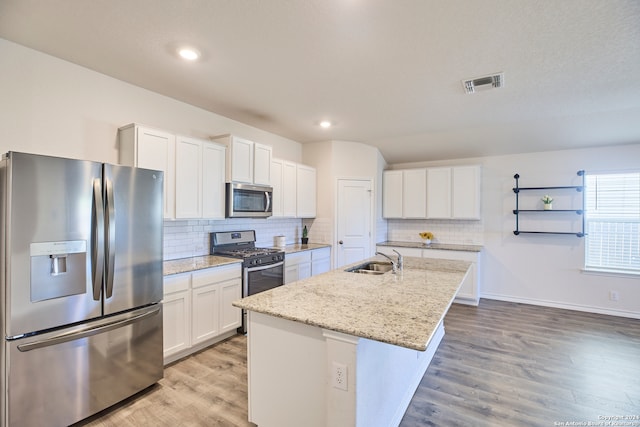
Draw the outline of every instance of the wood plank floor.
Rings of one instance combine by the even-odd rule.
[[[445,320],[446,334],[402,421],[401,426],[553,426],[560,422],[597,423],[605,421],[601,417],[629,416],[628,425],[640,427],[640,320],[630,319],[482,299],[478,307],[454,304]],[[113,408],[77,425],[98,427],[161,426],[255,426],[247,421],[246,354],[246,337],[236,336],[165,368],[165,377],[157,385]]]

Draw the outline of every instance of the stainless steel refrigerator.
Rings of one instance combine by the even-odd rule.
[[[92,415],[157,382],[163,375],[162,336],[162,279],[163,173],[156,171],[9,151],[0,162],[0,276],[0,304],[3,339],[1,354],[2,399],[0,425],[5,426],[66,426]]]

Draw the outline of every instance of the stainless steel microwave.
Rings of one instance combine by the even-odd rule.
[[[226,217],[231,218],[240,218],[244,217],[259,218],[264,218],[272,215],[272,202],[273,188],[268,186],[256,185],[237,183],[226,183]]]

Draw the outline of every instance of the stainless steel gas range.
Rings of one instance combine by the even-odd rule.
[[[274,248],[259,248],[255,246],[255,229],[245,231],[223,232],[210,233],[210,253],[215,255],[243,259],[243,279],[242,298],[280,286],[284,284],[284,252]],[[242,325],[237,332],[246,333],[246,313],[243,309],[243,318]]]

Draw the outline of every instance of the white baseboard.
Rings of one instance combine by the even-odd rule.
[[[505,295],[482,293],[481,298],[504,301],[549,307],[578,311],[622,317],[637,319],[640,319],[640,313],[631,311],[610,309],[606,309],[598,307],[588,306],[575,304],[561,303],[554,301],[515,297]]]

